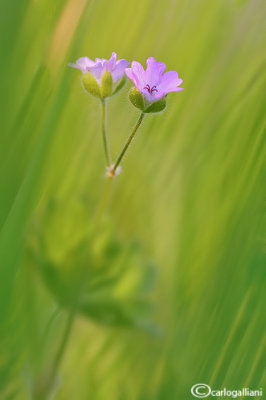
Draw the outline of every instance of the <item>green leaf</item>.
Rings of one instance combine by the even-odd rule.
[[[37,265],[42,279],[60,306],[67,309],[74,309],[79,313],[102,324],[127,327],[146,327],[151,325],[149,321],[152,305],[150,294],[153,289],[156,276],[155,266],[143,255],[141,246],[133,241],[124,241],[118,240],[112,226],[106,224],[94,234],[85,230],[74,246],[70,244],[68,235],[64,234],[67,230],[71,233],[72,243],[75,242],[75,227],[82,218],[86,218],[81,204],[70,201],[67,205],[53,200],[46,208],[38,225],[43,227],[40,232],[31,231],[29,246],[33,257],[33,263]],[[73,221],[64,221],[65,214],[72,215]],[[72,214],[68,213],[71,207]]]

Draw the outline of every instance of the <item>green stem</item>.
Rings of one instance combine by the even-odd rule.
[[[101,104],[102,102],[102,134],[104,149],[106,161],[106,165],[110,167],[111,161],[110,153],[109,149],[107,137],[106,128],[106,103],[105,99],[102,99]]]
[[[145,114],[143,113],[141,113],[139,118],[133,130],[127,140],[115,163],[113,169],[114,176],[116,170],[122,161],[123,158],[127,150],[135,135],[137,131],[141,124]]]

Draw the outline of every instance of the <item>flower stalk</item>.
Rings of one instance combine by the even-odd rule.
[[[116,161],[113,168],[113,174],[115,175],[117,169],[121,163],[124,156],[135,135],[141,124],[143,120],[145,114],[142,111],[140,115],[140,116],[133,130],[129,136]]]
[[[111,163],[111,158],[110,153],[107,136],[106,129],[106,100],[104,99],[103,98],[101,102],[102,106],[102,134],[104,150],[106,162],[106,166],[109,167]]]

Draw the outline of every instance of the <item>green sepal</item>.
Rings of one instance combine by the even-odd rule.
[[[101,97],[101,89],[98,83],[94,77],[90,72],[88,72],[84,74],[82,78],[82,82],[85,89],[88,93],[96,97],[102,98]]]
[[[113,93],[114,94],[118,93],[124,86],[127,80],[126,76],[124,75],[123,77],[116,88]]]
[[[112,94],[113,82],[111,73],[107,70],[105,70],[102,76],[101,83],[101,97],[103,98],[110,97]]]
[[[166,99],[164,96],[163,98],[153,103],[144,110],[144,113],[155,113],[163,111],[166,107]]]
[[[144,106],[144,101],[143,97],[141,93],[136,87],[132,87],[130,90],[129,94],[129,98],[132,104],[137,108],[143,111],[144,111],[145,105]]]

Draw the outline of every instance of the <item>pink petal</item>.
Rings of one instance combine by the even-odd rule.
[[[178,76],[178,73],[175,71],[167,71],[163,76],[161,81],[159,85],[159,90],[162,92],[166,93],[174,91],[178,91],[181,89],[177,87],[182,83],[182,78],[181,80]]]
[[[104,60],[105,62],[105,66],[111,73],[114,68],[116,63],[117,54],[114,52],[113,52],[109,60]]]
[[[161,79],[163,73],[166,68],[166,64],[161,62],[157,62],[153,57],[149,57],[146,62],[147,66],[147,68],[145,72],[145,81],[146,85],[148,84],[151,88],[158,85]]]
[[[117,61],[112,73],[112,77],[114,81],[118,80],[122,78],[125,72],[125,68],[128,67],[129,63],[127,60],[123,59]]]
[[[145,74],[143,66],[139,63],[139,62],[133,61],[131,65],[133,72],[139,83],[139,89],[143,88],[145,85]]]
[[[95,63],[95,65],[89,69],[92,74],[98,82],[100,82],[102,74],[105,69],[105,67],[100,63]]]
[[[147,70],[149,68],[156,70],[158,74],[162,75],[166,68],[166,64],[162,62],[157,62],[154,57],[149,57],[146,62],[147,66]]]
[[[137,77],[134,73],[132,69],[133,68],[126,68],[125,71],[125,73],[128,77],[134,84],[138,89],[140,87],[139,83],[139,79]]]
[[[74,63],[70,63],[69,66],[79,69],[84,73],[88,71],[90,67],[94,65],[94,62],[87,57],[82,57],[78,59],[74,65]]]

